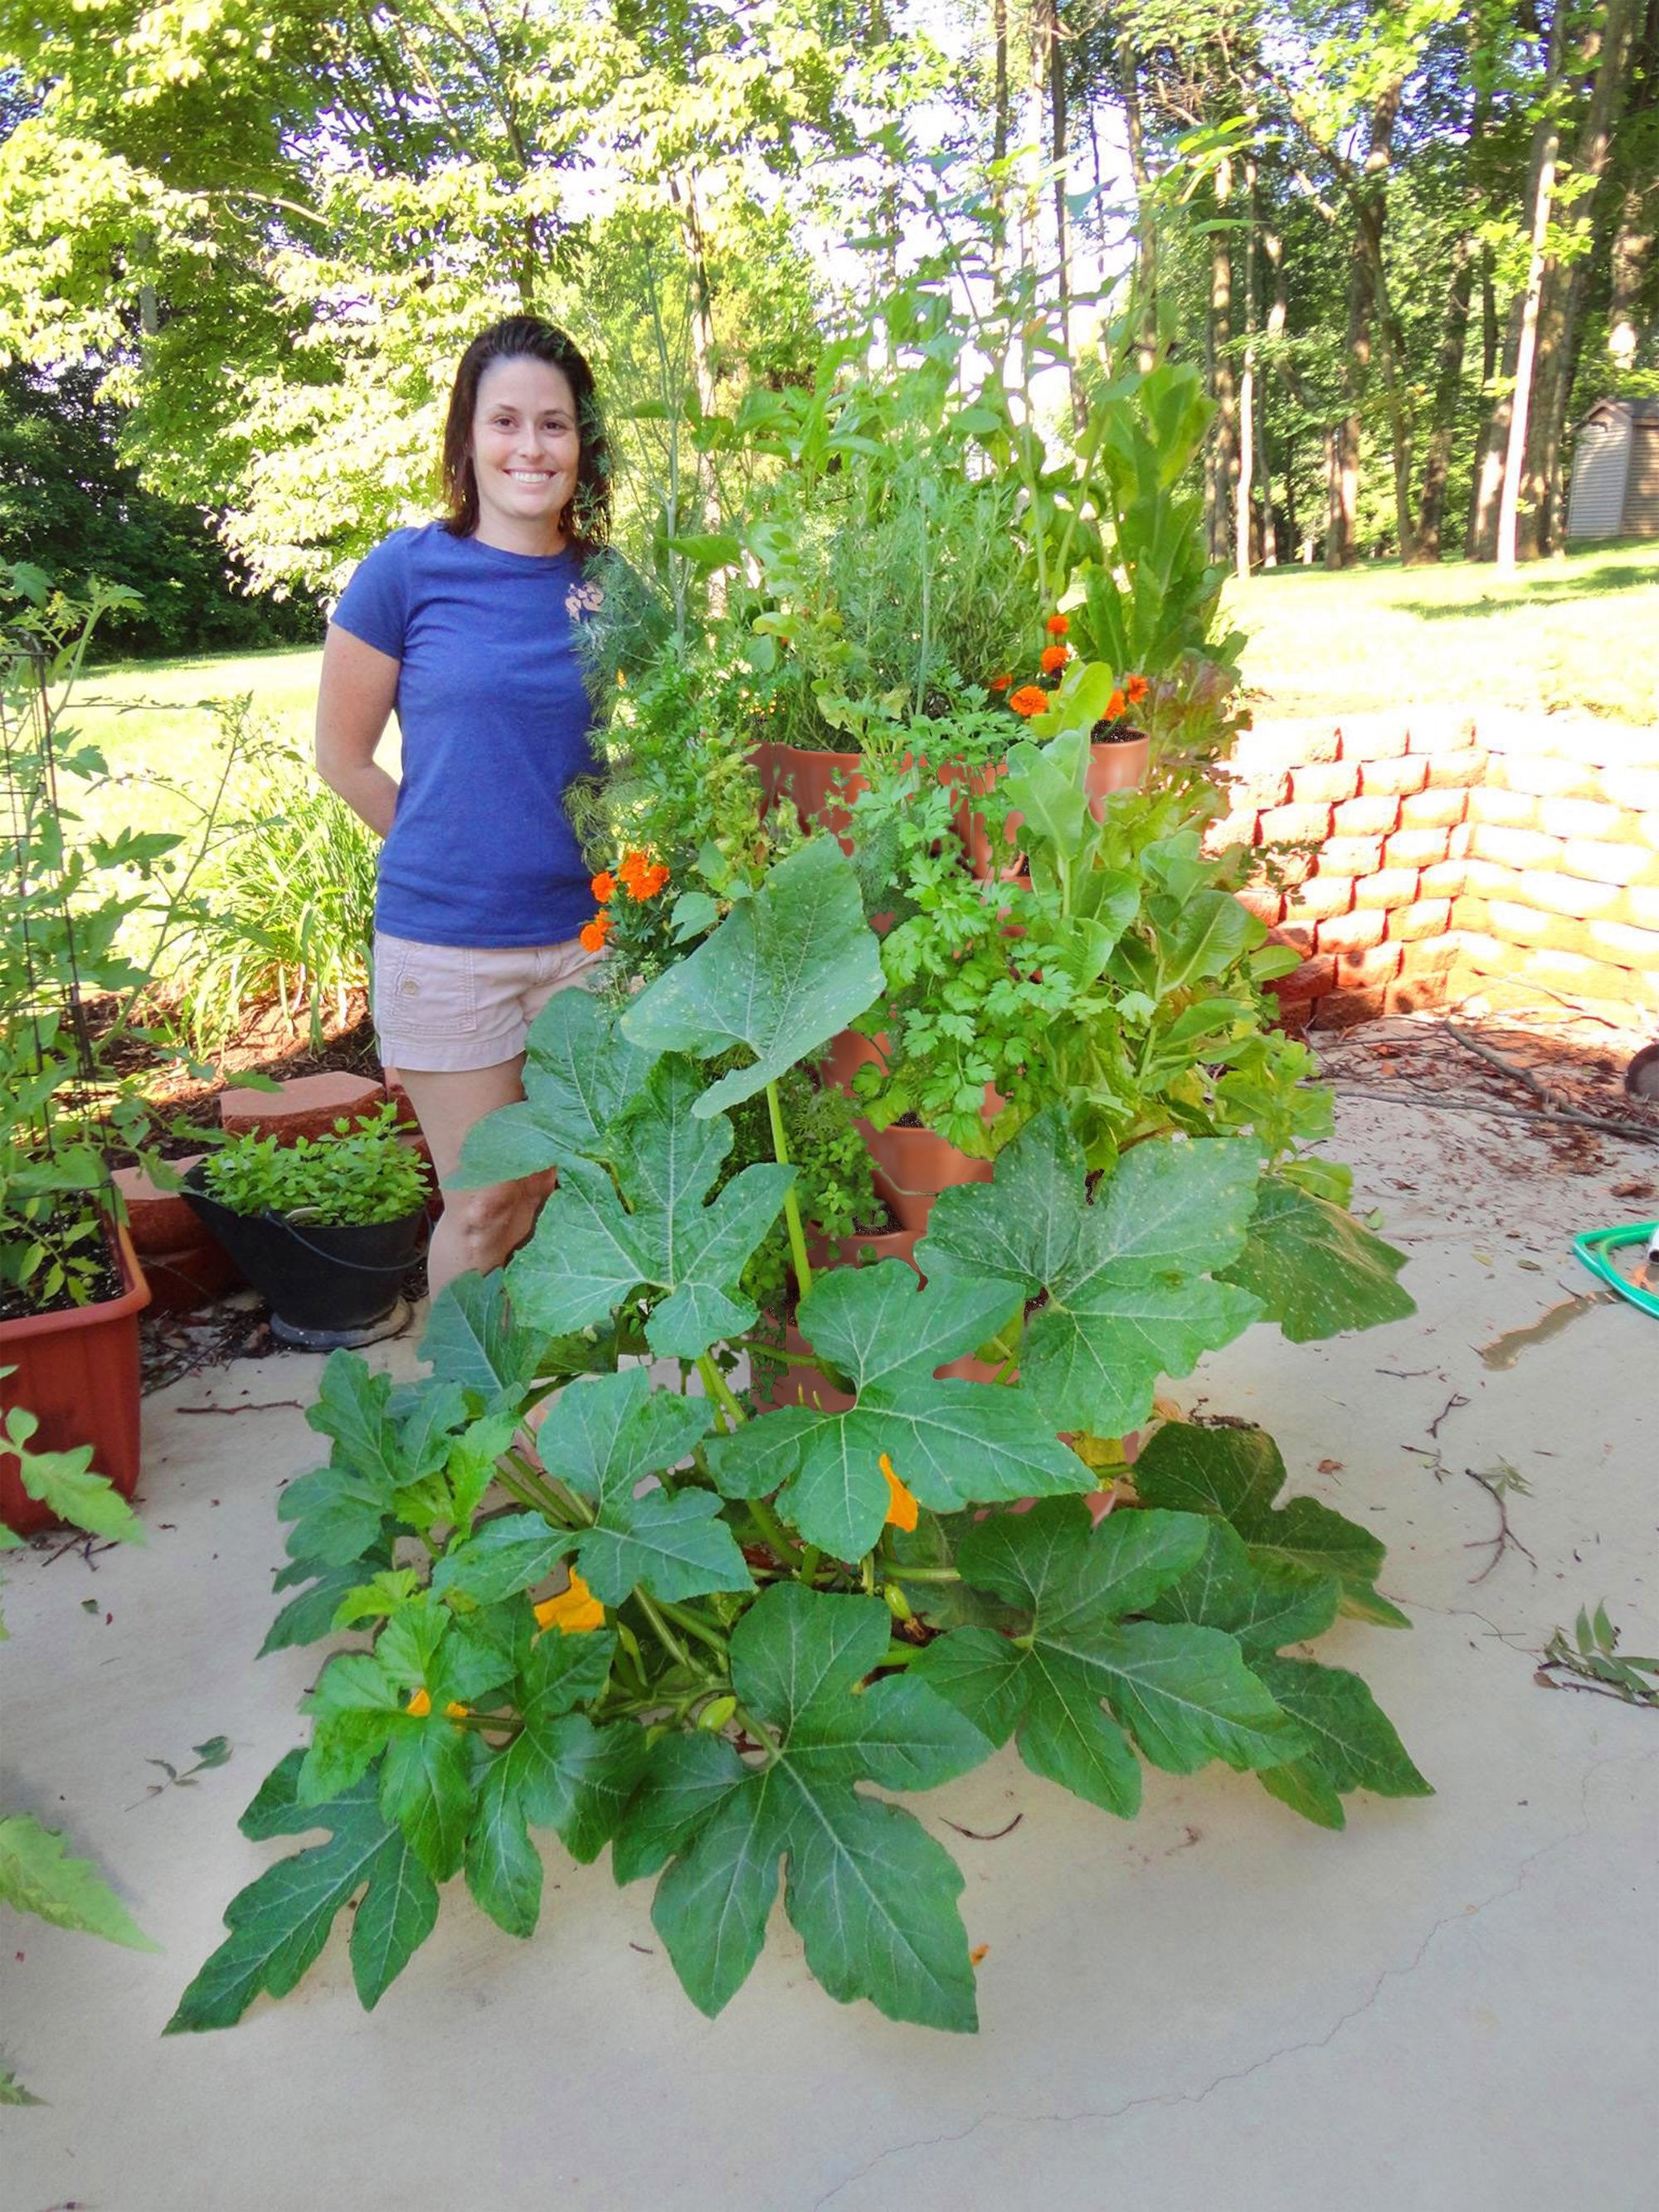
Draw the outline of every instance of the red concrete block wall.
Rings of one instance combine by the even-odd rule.
[[[1343,719],[1265,722],[1242,735],[1231,769],[1231,810],[1210,831],[1211,849],[1242,843],[1262,849],[1272,871],[1243,894],[1252,911],[1303,957],[1297,969],[1274,985],[1287,1021],[1342,1026],[1396,1008],[1431,1006],[1478,990],[1545,991],[1659,1012],[1659,729],[1629,729],[1582,717],[1414,709]]]

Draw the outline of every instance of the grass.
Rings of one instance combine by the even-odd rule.
[[[1583,709],[1638,725],[1659,723],[1659,541],[1621,543],[1525,566],[1512,580],[1500,580],[1490,565],[1455,562],[1425,569],[1382,563],[1339,574],[1288,566],[1229,586],[1224,603],[1231,620],[1249,635],[1243,670],[1262,713],[1291,715],[1368,711],[1407,703]]]
[[[259,710],[297,743],[309,743],[321,650],[301,647],[250,654],[104,665],[88,672],[71,704],[70,724],[103,750],[113,781],[94,793],[85,811],[100,826],[187,829],[192,819],[191,803],[209,804],[217,785],[223,755],[212,706],[251,693]]]

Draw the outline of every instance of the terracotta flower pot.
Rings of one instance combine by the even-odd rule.
[[[825,829],[836,836],[849,854],[852,844],[847,835],[851,818],[844,804],[869,786],[860,772],[862,756],[855,752],[833,752],[778,744],[772,746],[774,773],[774,804],[786,797],[793,799],[803,830]],[[831,797],[831,785],[839,786],[835,799]]]
[[[862,1118],[856,1123],[875,1164],[874,1185],[903,1228],[925,1231],[933,1199],[942,1190],[963,1184],[989,1182],[993,1174],[993,1161],[972,1158],[929,1130],[892,1126],[879,1133]]]
[[[884,1259],[896,1258],[914,1266],[914,1249],[921,1233],[914,1229],[898,1229],[872,1233],[853,1232],[830,1239],[809,1231],[808,1258],[814,1270],[876,1263]]]
[[[1146,736],[1138,735],[1114,742],[1097,742],[1091,744],[1086,785],[1091,811],[1097,821],[1103,817],[1105,797],[1112,792],[1140,788],[1145,781],[1150,763],[1150,740]]]
[[[90,1443],[93,1470],[108,1478],[123,1497],[131,1498],[141,1470],[139,1316],[152,1296],[125,1227],[116,1231],[124,1289],[115,1298],[67,1311],[0,1322],[0,1364],[15,1370],[0,1379],[0,1408],[25,1407],[40,1421],[32,1448],[42,1451],[67,1451]],[[53,1514],[24,1491],[15,1459],[0,1456],[0,1521],[24,1535],[59,1524]]]
[[[853,1079],[859,1067],[872,1062],[884,1066],[891,1045],[884,1032],[872,1039],[854,1030],[842,1030],[831,1039],[818,1063],[822,1082],[850,1092]]]
[[[960,762],[946,763],[938,772],[940,783],[962,789],[953,816],[955,829],[965,848],[972,873],[979,881],[1012,880],[1024,872],[1024,858],[1012,842],[1013,833],[1024,817],[1020,812],[975,803],[991,798],[996,783],[1009,773],[1006,762],[970,768]]]

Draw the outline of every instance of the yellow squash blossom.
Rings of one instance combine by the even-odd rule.
[[[538,1626],[544,1631],[555,1628],[566,1634],[587,1632],[604,1626],[605,1611],[578,1574],[571,1573],[568,1589],[533,1607]]]
[[[918,1524],[919,1507],[915,1496],[896,1474],[889,1456],[882,1453],[878,1462],[889,1486],[890,1498],[884,1522],[905,1531],[915,1530]]]
[[[408,1713],[417,1717],[428,1717],[431,1711],[431,1698],[428,1690],[422,1686],[418,1688],[410,1695],[405,1709]]]

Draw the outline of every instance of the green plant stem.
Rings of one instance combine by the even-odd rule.
[[[596,1510],[568,1488],[567,1485],[538,1471],[521,1452],[512,1448],[503,1456],[513,1462],[517,1479],[540,1509],[564,1517],[566,1526],[591,1527],[596,1517]]]
[[[789,1535],[769,1502],[763,1498],[753,1498],[747,1501],[750,1513],[765,1541],[781,1559],[786,1560],[799,1574],[805,1554]]]
[[[728,1647],[726,1638],[716,1630],[710,1628],[689,1607],[663,1600],[652,1601],[664,1615],[674,1621],[684,1631],[699,1640],[717,1655],[724,1667],[728,1658]]]
[[[770,1760],[775,1762],[781,1755],[781,1747],[772,1734],[742,1705],[737,1705],[733,1717],[745,1734],[765,1749]]]
[[[938,1583],[959,1582],[963,1579],[959,1571],[953,1568],[940,1567],[928,1568],[912,1568],[891,1562],[887,1568],[890,1578],[904,1582],[930,1583]]]
[[[735,1425],[742,1426],[747,1419],[741,1407],[710,1354],[705,1353],[697,1359],[697,1368],[709,1397],[730,1419]]]
[[[654,1601],[642,1591],[635,1588],[633,1595],[659,1641],[678,1665],[690,1672],[696,1672],[690,1656]]]
[[[495,1478],[501,1488],[520,1504],[537,1512],[545,1514],[548,1509],[546,1504],[514,1477],[509,1475],[498,1466]]]
[[[814,1580],[821,1562],[821,1553],[818,1547],[809,1545],[802,1547],[799,1571],[800,1579],[809,1583]]]
[[[793,1261],[796,1273],[799,1301],[804,1301],[811,1292],[812,1279],[805,1246],[804,1231],[793,1187],[785,1193],[784,1206]],[[780,1165],[790,1165],[778,1084],[774,1079],[765,1088],[776,1160]]]

